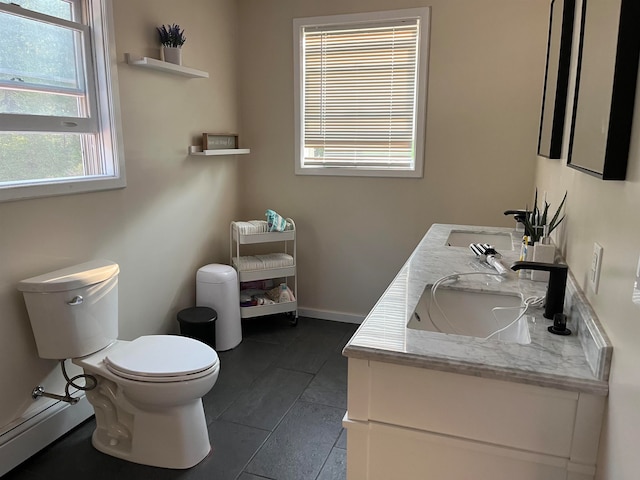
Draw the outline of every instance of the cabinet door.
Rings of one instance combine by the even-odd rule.
[[[556,457],[534,454],[476,442],[462,440],[399,427],[371,423],[370,428],[368,459],[369,457],[368,480],[410,479],[459,480],[468,479],[481,480],[566,480],[566,461]]]
[[[570,454],[578,397],[577,393],[463,375],[375,362],[371,362],[370,398],[367,412],[370,420],[530,451],[569,458]]]

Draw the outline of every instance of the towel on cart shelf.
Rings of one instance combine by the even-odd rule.
[[[260,270],[289,267],[294,265],[294,261],[292,256],[284,253],[271,253],[267,254],[250,256],[233,257],[232,261],[234,266],[240,271],[247,271]]]
[[[245,271],[258,270],[263,269],[262,263],[259,259],[254,256],[242,256],[240,257],[233,257],[232,260],[233,266],[240,271]]]
[[[294,265],[293,256],[283,253],[268,253],[270,254],[256,255],[256,256],[263,264],[265,269],[274,268],[279,268],[292,266]]]
[[[234,224],[240,234],[251,234],[268,233],[269,231],[267,222],[263,220],[253,220],[247,221],[234,222]]]
[[[251,220],[249,221],[239,221],[233,222],[234,228],[236,228],[239,233],[243,235],[259,234],[264,233],[269,233],[270,231],[268,222],[264,220]],[[292,230],[293,226],[290,222],[286,222],[285,228],[282,230]]]

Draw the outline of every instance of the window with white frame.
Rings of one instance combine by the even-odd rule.
[[[294,19],[294,34],[296,174],[422,177],[426,109],[429,21],[429,7],[405,10]]]
[[[0,0],[0,110],[0,201],[124,187],[124,159],[120,136],[117,85],[110,0]]]

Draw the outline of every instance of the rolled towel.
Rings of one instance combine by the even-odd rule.
[[[277,213],[271,209],[267,209],[265,215],[267,217],[267,221],[269,228],[269,232],[284,231],[287,227],[287,223],[285,219]]]
[[[233,265],[240,271],[260,270],[264,269],[264,263],[260,259],[255,256],[243,256],[239,257],[233,257],[232,260]]]
[[[264,268],[280,268],[292,266],[294,265],[294,261],[292,256],[284,253],[271,253],[269,254],[256,255],[255,257],[262,262]]]
[[[266,233],[269,231],[268,222],[263,220],[252,220],[247,223],[250,223],[253,227],[255,231],[254,233]]]
[[[244,221],[234,222],[235,227],[240,234],[246,235],[263,233],[267,233],[269,230],[268,223],[263,220],[252,220],[246,222]]]

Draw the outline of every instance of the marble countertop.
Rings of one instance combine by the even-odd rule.
[[[411,329],[406,326],[425,288],[444,276],[456,273],[476,272],[497,273],[491,267],[477,259],[468,247],[452,247],[445,244],[451,231],[512,233],[513,251],[499,250],[503,257],[503,263],[508,266],[519,258],[521,237],[508,228],[434,224],[429,230],[344,349],[343,354],[349,357],[444,371],[600,395],[607,395],[612,347],[597,318],[571,275],[568,282],[564,311],[569,317],[568,326],[574,333],[569,336],[559,336],[548,333],[547,327],[553,323],[542,316],[543,308],[530,307],[526,314],[531,338],[531,344],[506,343],[499,340]],[[484,275],[461,275],[455,283],[455,288],[496,292],[522,294],[524,299],[531,296],[544,296],[547,282],[537,282],[522,278],[514,271],[506,276]]]

